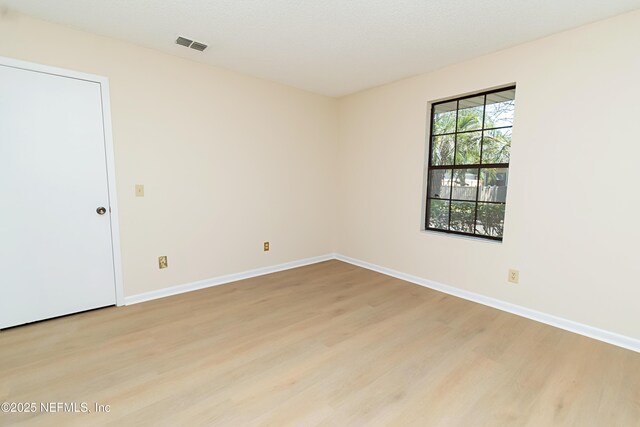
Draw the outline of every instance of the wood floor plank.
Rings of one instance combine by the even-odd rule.
[[[87,402],[91,410],[95,402],[110,405],[110,413],[46,413],[14,414],[0,413],[0,425],[38,426],[59,425],[87,425],[328,426],[640,426],[640,354],[629,351],[337,261],[326,262],[126,307],[108,308],[0,331],[0,402]]]

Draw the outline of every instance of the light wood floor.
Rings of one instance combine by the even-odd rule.
[[[99,310],[16,328],[0,332],[0,402],[80,402],[108,404],[112,410],[107,414],[0,414],[1,425],[153,425],[184,426],[207,425],[234,426],[260,425],[339,426],[385,425],[394,426],[640,426],[640,354],[625,350],[340,262],[328,262],[132,306]]]

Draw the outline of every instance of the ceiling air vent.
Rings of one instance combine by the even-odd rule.
[[[188,47],[193,43],[193,41],[185,38],[183,37],[179,37],[176,39],[176,43],[183,46]]]
[[[189,47],[195,50],[200,51],[204,51],[208,46],[205,44],[185,38],[180,36],[176,40],[176,44],[187,47]]]
[[[207,45],[197,42],[194,41],[191,45],[190,47],[193,49],[200,51],[204,51],[207,47]]]

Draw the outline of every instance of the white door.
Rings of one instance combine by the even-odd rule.
[[[0,329],[57,316],[115,304],[116,300],[104,132],[100,83],[12,67],[0,64]],[[107,211],[102,215],[96,210],[101,207]]]

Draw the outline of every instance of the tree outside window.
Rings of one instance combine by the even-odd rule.
[[[430,230],[481,237],[496,240],[503,240],[504,223],[515,100],[515,86],[432,104],[427,183],[427,193],[425,227]]]

